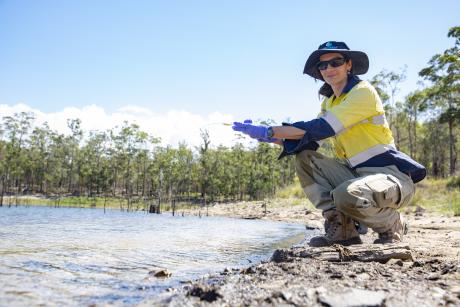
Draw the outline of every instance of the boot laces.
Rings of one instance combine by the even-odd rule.
[[[325,221],[325,228],[326,236],[332,238],[333,238],[338,229],[341,224],[338,220],[337,216],[335,216]]]

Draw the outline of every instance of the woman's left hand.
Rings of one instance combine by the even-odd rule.
[[[239,122],[234,122],[232,128],[235,131],[241,132],[248,135],[252,138],[259,139],[269,139],[267,138],[268,132],[268,127],[264,126],[259,126],[253,125],[250,123],[246,123],[249,122],[248,120],[243,123]]]

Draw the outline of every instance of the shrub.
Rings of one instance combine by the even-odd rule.
[[[292,184],[283,188],[278,191],[277,190],[276,196],[279,198],[284,198],[282,199],[291,198],[305,198],[304,192],[303,191],[299,183],[298,182],[293,184]]]
[[[449,179],[449,181],[447,183],[447,187],[450,188],[460,188],[460,176],[456,176]]]

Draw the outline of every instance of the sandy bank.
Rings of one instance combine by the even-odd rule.
[[[172,289],[152,300],[146,301],[139,305],[198,306],[204,305],[225,306],[246,305],[291,306],[351,306],[356,305],[379,306],[460,306],[460,217],[432,214],[411,208],[404,214],[409,223],[409,232],[402,245],[385,247],[390,251],[391,256],[382,263],[358,256],[366,256],[372,249],[376,255],[385,253],[372,243],[377,235],[371,231],[363,237],[364,244],[348,248],[325,248],[316,251],[306,245],[276,251],[271,260],[240,270],[229,269],[214,276],[206,276],[199,280],[186,283],[182,288]],[[322,227],[322,220],[319,212],[302,205],[296,206],[271,205],[265,206],[261,203],[242,203],[215,205],[207,209],[186,211],[184,214],[224,216],[303,223],[309,228]]]

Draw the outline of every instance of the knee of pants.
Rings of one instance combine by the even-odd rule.
[[[333,200],[336,207],[339,211],[347,211],[353,206],[356,201],[354,196],[350,194],[348,188],[348,184],[344,183],[343,183],[333,190],[332,193]]]
[[[337,209],[338,210],[344,213],[358,216],[370,214],[372,210],[372,213],[376,208],[375,203],[372,197],[372,194],[368,194],[364,193],[360,190],[358,185],[354,184],[356,183],[353,179],[353,182],[348,181],[343,183],[333,190],[332,193],[333,201]]]

